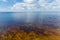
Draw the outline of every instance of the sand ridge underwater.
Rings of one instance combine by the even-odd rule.
[[[43,13],[39,12],[35,12],[25,13],[19,12],[21,13],[17,12],[16,13],[14,12],[1,12],[0,15],[0,40],[60,40],[60,13],[50,12],[41,12]]]

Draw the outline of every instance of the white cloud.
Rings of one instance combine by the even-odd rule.
[[[14,4],[11,8],[11,10],[18,11],[23,11],[21,10],[28,11],[34,11],[40,8],[37,8],[40,6],[37,5],[37,1],[35,0],[24,0],[24,3],[18,3],[18,2]]]
[[[6,11],[6,9],[4,8],[0,8],[0,12]]]
[[[39,5],[46,10],[55,10],[53,11],[58,10],[60,9],[60,0],[55,0],[51,3],[47,3],[46,0],[39,0]]]
[[[37,0],[24,0],[25,3],[36,3]]]
[[[7,2],[7,0],[2,0],[5,2]]]
[[[7,0],[0,0],[0,1],[5,2],[9,1]]]
[[[35,11],[36,10],[37,12],[38,6],[39,8],[38,1],[36,0],[24,0],[24,2],[26,6],[27,10],[31,11]]]
[[[51,11],[60,10],[60,0],[55,0],[51,3],[49,3],[44,0],[38,0],[40,1],[34,0],[24,0],[24,2],[22,3],[18,2],[16,3],[11,7],[9,7],[11,8],[7,10],[9,11],[13,11],[17,12],[24,11],[42,11],[40,10],[45,11]],[[3,0],[6,1],[8,0]]]
[[[15,3],[11,8],[11,10],[16,11],[21,11],[25,9],[24,6],[25,8],[25,4],[23,3]]]

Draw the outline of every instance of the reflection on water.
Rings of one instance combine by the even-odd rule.
[[[0,27],[8,24],[12,24],[11,25],[15,23],[34,23],[47,24],[50,22],[54,22],[56,24],[60,24],[60,13],[48,12],[43,13],[45,12],[32,12],[28,13],[28,12],[23,13],[25,12],[19,13],[7,12],[3,13],[5,12],[1,13],[0,14]]]
[[[58,13],[47,13],[35,12],[31,12],[29,13],[12,13],[12,16],[15,21],[20,21],[25,22],[23,21],[28,22],[33,22],[31,23],[36,22],[40,22],[44,20],[45,21],[54,21],[52,20],[57,21],[56,19],[60,19],[58,18],[60,14]]]

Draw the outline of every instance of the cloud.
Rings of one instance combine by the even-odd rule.
[[[25,3],[36,3],[38,1],[36,0],[24,0]]]
[[[6,11],[6,9],[4,8],[0,8],[0,12]]]
[[[25,9],[24,6],[25,8],[25,4],[23,3],[15,3],[11,8],[11,10],[16,11],[21,11]]]
[[[60,0],[50,0],[52,1],[44,0],[38,0],[40,1],[34,0],[24,0],[24,2],[22,3],[18,3],[14,4],[12,8],[13,10],[22,11],[22,10],[29,11],[42,11],[40,10],[45,11],[43,10],[47,11],[51,11],[60,10]]]
[[[52,1],[44,0],[38,0],[40,1],[34,0],[24,0],[24,2],[16,2],[15,4],[10,7],[11,8],[6,10],[11,11],[16,11],[14,12],[26,11],[55,11],[60,10],[60,0],[52,0],[54,1],[50,0]],[[5,0],[3,1],[8,1],[6,0]],[[5,9],[4,8],[4,10],[5,10]]]
[[[11,6],[10,8],[0,8],[0,12],[14,12],[11,10]]]
[[[60,9],[60,0],[55,0],[49,3],[50,2],[45,2],[48,0],[39,0],[39,5],[43,8],[41,9],[50,10],[55,10],[53,11],[58,10]]]
[[[2,2],[6,2],[11,1],[12,3],[12,1],[16,2],[16,0],[0,0]]]
[[[37,1],[35,0],[24,0],[24,2],[22,3],[18,3],[20,2],[15,3],[11,8],[11,10],[18,11],[24,11],[22,10],[27,11],[37,11],[38,8],[39,10],[39,6],[37,5]]]
[[[9,1],[7,0],[0,0],[0,1],[5,2]]]
[[[7,2],[7,0],[3,0],[3,2]]]

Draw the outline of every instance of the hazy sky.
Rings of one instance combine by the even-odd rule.
[[[16,12],[23,11],[56,11],[60,10],[60,0],[0,0],[0,11],[8,11],[6,12],[10,11],[14,11]]]

